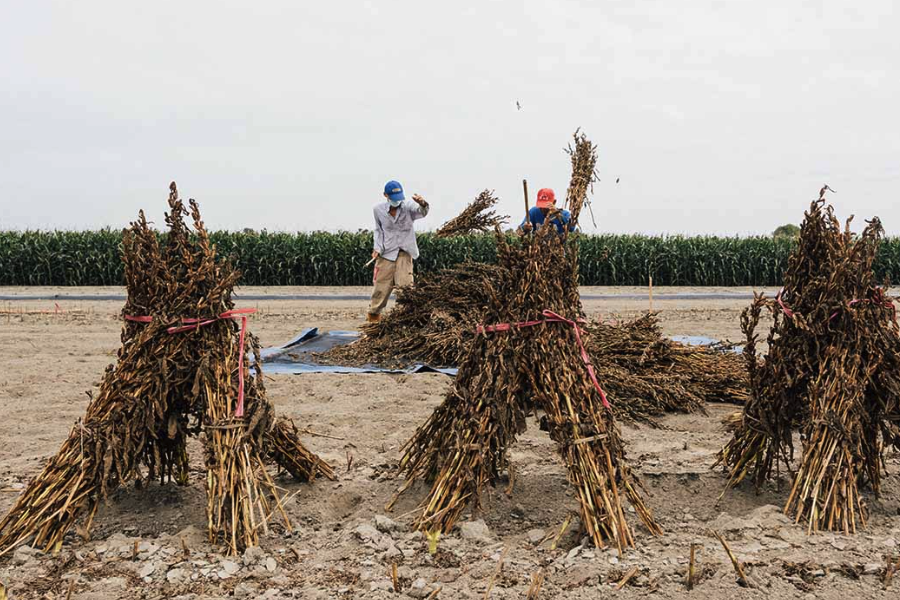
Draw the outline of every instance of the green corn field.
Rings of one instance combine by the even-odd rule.
[[[646,285],[651,275],[655,285],[712,286],[778,286],[794,241],[785,238],[749,237],[611,235],[581,236],[580,268],[582,285]],[[210,234],[222,255],[231,256],[242,271],[244,285],[370,285],[371,269],[362,268],[371,255],[372,232],[304,233],[236,232],[221,231]],[[87,232],[50,231],[0,232],[0,286],[41,285],[68,286],[121,285],[123,276],[119,252],[122,232],[107,229]],[[427,232],[418,236],[421,255],[415,266],[418,273],[434,271],[469,259],[481,262],[494,262],[496,253],[492,234],[439,239]],[[880,279],[897,281],[900,277],[900,238],[887,238],[882,245],[875,271]]]

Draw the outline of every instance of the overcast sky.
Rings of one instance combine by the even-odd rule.
[[[170,180],[176,180],[183,195],[198,198],[209,228],[295,230],[368,228],[385,181],[394,178],[431,201],[434,210],[419,228],[432,230],[461,209],[483,188],[493,188],[502,199],[501,211],[521,219],[523,177],[533,191],[551,186],[563,197],[570,167],[563,149],[579,125],[599,147],[600,182],[593,197],[598,232],[765,234],[784,222],[797,222],[823,182],[831,185],[839,215],[881,216],[889,233],[900,234],[900,15],[893,1],[582,1],[470,2],[380,1],[150,2],[112,1],[58,2],[6,0],[0,24],[0,229],[123,227],[143,208],[160,223]]]

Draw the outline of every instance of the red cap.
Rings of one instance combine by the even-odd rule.
[[[555,204],[555,195],[553,190],[549,188],[543,188],[538,191],[536,206],[539,208],[552,208]]]

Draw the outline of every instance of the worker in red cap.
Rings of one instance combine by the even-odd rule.
[[[542,226],[545,222],[550,211],[555,208],[555,195],[553,190],[549,188],[543,188],[538,191],[537,196],[536,206],[530,209],[527,216],[520,225],[519,230],[526,234]],[[551,220],[551,224],[555,226],[559,234],[563,234],[565,230],[574,231],[575,227],[570,223],[571,215],[568,210],[561,210],[559,215]]]

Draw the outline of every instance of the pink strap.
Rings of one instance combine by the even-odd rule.
[[[373,272],[373,280],[372,282],[374,286],[377,282],[377,278],[379,270],[379,266],[375,266]]]
[[[503,323],[487,326],[480,325],[476,327],[477,334],[484,334],[492,332],[497,332],[508,331],[514,328],[520,328],[533,326],[548,322],[560,322],[568,324],[574,328],[580,351],[581,358],[586,367],[593,385],[600,395],[603,404],[607,409],[611,408],[605,393],[599,383],[593,367],[591,363],[590,357],[585,348],[581,336],[581,330],[578,323],[584,321],[583,319],[573,320],[567,319],[548,309],[544,309],[541,314],[546,318],[540,320],[536,320],[513,323]]]
[[[847,306],[851,307],[859,303],[868,303],[887,308],[891,308],[893,319],[897,322],[897,311],[893,300],[885,296],[883,288],[877,286],[873,294],[873,299],[854,299],[849,302]],[[829,321],[833,320],[839,315],[840,310],[836,311],[830,316]]]
[[[782,296],[786,288],[781,288],[781,289],[776,296],[777,301],[785,315],[790,318],[793,318],[794,314],[792,310],[786,306],[782,299]]]
[[[241,319],[239,346],[239,366],[238,370],[239,386],[239,390],[237,404],[235,410],[235,416],[239,418],[244,417],[244,385],[245,385],[243,364],[244,360],[245,334],[248,320],[247,316],[242,314]]]
[[[130,321],[142,323],[149,323],[154,319],[150,316],[130,316],[132,315],[124,315],[124,319]]]
[[[185,325],[168,327],[166,333],[173,334],[193,330],[220,320],[241,317],[239,348],[239,365],[238,372],[239,386],[237,403],[233,416],[240,418],[244,416],[244,394],[245,380],[243,367],[246,329],[248,320],[246,315],[256,313],[258,309],[248,308],[235,309],[224,312],[214,318],[201,319],[197,318],[184,318],[180,321]],[[154,318],[150,316],[138,316],[124,315],[125,320],[142,323],[150,323]]]
[[[478,325],[475,331],[479,334],[483,334],[493,332],[508,331],[513,328],[519,328],[532,326],[547,322],[543,319],[541,320],[537,320],[513,323],[504,323],[488,326]]]

